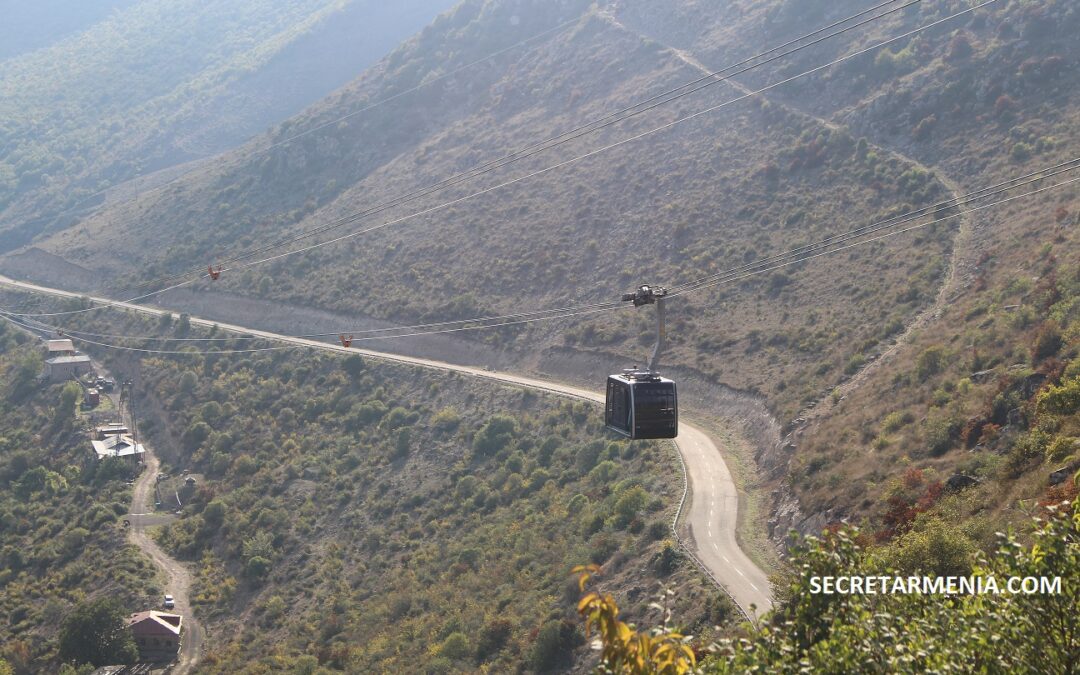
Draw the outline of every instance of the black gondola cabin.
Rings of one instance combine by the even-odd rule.
[[[609,376],[607,382],[605,416],[605,424],[613,430],[632,439],[657,439],[678,437],[678,423],[677,395],[675,382],[650,372],[630,372]]]

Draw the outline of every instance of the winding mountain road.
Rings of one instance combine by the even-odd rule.
[[[958,217],[959,224],[945,277],[933,301],[907,322],[902,332],[885,345],[876,358],[870,359],[849,378],[799,412],[797,417],[806,420],[814,420],[827,416],[841,400],[868,381],[873,374],[911,342],[917,333],[938,320],[964,283],[962,267],[969,262],[974,241],[974,221],[970,213]],[[719,81],[723,81],[742,95],[753,95],[781,107],[791,113],[812,121],[833,132],[845,131],[839,123],[794,106],[772,95],[755,94],[751,88],[730,77],[715,77],[715,72],[688,52],[656,40],[676,57],[702,74],[712,76]],[[894,148],[871,144],[874,150],[890,154],[908,164],[934,176],[950,193],[950,199],[960,200],[965,193],[959,184],[948,176],[939,168],[932,167]],[[626,31],[650,39],[656,39],[630,29],[609,13],[600,13],[610,22]]]
[[[717,446],[707,433],[681,418],[679,438],[675,440],[687,477],[687,492],[675,530],[684,548],[709,576],[725,590],[748,617],[758,616],[772,608],[771,589],[768,577],[741,549],[736,540],[738,496],[731,474]],[[590,401],[603,403],[603,394],[567,385],[509,373],[357,348],[346,348],[341,345],[294,337],[191,317],[191,324],[252,336],[318,350],[357,354],[378,360],[404,364],[464,375]],[[166,310],[109,300],[13,280],[0,276],[0,285],[35,293],[67,298],[89,297],[94,301],[153,316],[170,313]],[[180,591],[178,586],[174,591],[179,605]]]

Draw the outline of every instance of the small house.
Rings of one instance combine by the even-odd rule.
[[[91,673],[91,675],[152,675],[153,671],[153,664],[142,663],[142,664],[108,666],[99,668]]]
[[[84,402],[87,407],[92,408],[96,408],[100,403],[100,393],[98,389],[94,388],[87,388],[84,393]]]
[[[111,457],[119,457],[134,462],[140,461],[146,449],[134,440],[132,436],[125,434],[116,434],[107,436],[100,440],[91,440],[93,448],[99,460]]]
[[[90,357],[83,355],[65,355],[51,358],[45,362],[45,374],[49,381],[56,383],[78,378],[93,371]]]
[[[129,428],[125,425],[121,423],[110,423],[96,428],[97,440],[103,440],[110,436],[117,436],[130,434]]]
[[[151,610],[133,614],[129,617],[128,627],[135,641],[139,654],[140,661],[165,662],[175,659],[181,647],[182,619],[181,615]]]

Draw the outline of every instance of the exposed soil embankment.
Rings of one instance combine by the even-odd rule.
[[[103,280],[102,275],[70,262],[61,257],[34,247],[0,257],[0,273],[13,279],[29,281],[34,283],[68,289],[74,292],[91,292],[100,286]]]
[[[327,341],[336,342],[336,334],[343,331],[355,336],[354,346],[409,356],[432,358],[456,364],[531,371],[539,375],[595,389],[600,387],[607,375],[634,364],[616,356],[581,351],[568,348],[551,348],[538,353],[498,348],[451,334],[441,334],[363,341],[361,331],[395,327],[393,323],[363,316],[240,296],[182,289],[164,294],[159,301],[162,307],[184,310],[201,317],[283,334],[302,335],[332,333]],[[695,416],[727,420],[758,447],[773,447],[780,441],[780,426],[768,411],[763,398],[710,381],[705,375],[688,368],[664,367],[664,373],[678,379],[681,405],[684,411]]]

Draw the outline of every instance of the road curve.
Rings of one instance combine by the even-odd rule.
[[[717,446],[704,431],[680,418],[680,437],[675,441],[685,467],[688,480],[688,502],[682,510],[682,525],[690,535],[681,539],[684,546],[714,580],[719,583],[748,616],[757,616],[772,607],[768,576],[742,551],[736,540],[738,495],[730,473]],[[479,378],[596,402],[604,402],[601,394],[571,386],[503,372],[357,348],[346,348],[341,345],[294,337],[191,317],[192,324],[253,336],[319,350],[358,354],[374,359],[463,374]],[[170,311],[85,295],[13,280],[0,275],[0,284],[26,291],[68,298],[88,297],[93,301],[157,317]]]

